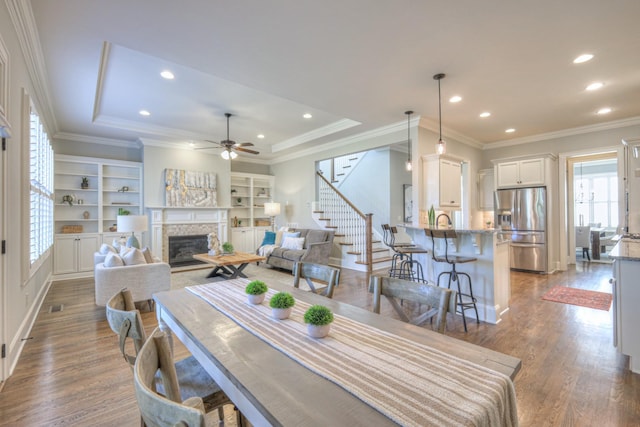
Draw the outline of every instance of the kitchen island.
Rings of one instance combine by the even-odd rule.
[[[640,275],[640,239],[623,237],[609,253],[609,257],[614,259],[612,286],[613,298],[613,341],[619,352],[630,357],[629,367],[632,372],[640,373],[640,335],[637,330],[640,320],[640,311],[637,306],[640,301],[640,285],[637,280]]]
[[[502,317],[509,309],[510,287],[510,260],[509,241],[503,240],[496,229],[481,229],[475,230],[455,229],[458,237],[454,243],[449,245],[449,250],[451,254],[476,257],[478,261],[456,265],[458,272],[466,272],[471,276],[474,296],[477,300],[477,307],[480,320],[490,323],[496,324],[500,322]],[[427,227],[419,227],[407,225],[405,230],[415,244],[419,245],[429,250],[429,254],[417,254],[413,257],[422,264],[426,280],[435,284],[439,273],[451,270],[451,265],[446,263],[437,263],[432,260],[431,250],[433,246],[431,237],[424,232]],[[435,249],[437,254],[444,254],[444,242],[436,240]],[[467,310],[465,314],[468,318],[475,317],[473,310]],[[446,284],[443,278],[441,285]]]

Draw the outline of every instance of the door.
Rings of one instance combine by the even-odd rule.
[[[77,267],[79,272],[86,271],[92,271],[94,268],[94,253],[99,249],[98,239],[98,235],[91,235],[87,236],[79,236],[77,243],[77,255],[78,263]]]
[[[540,185],[544,184],[544,159],[540,158],[541,159],[536,159],[524,160],[520,162],[519,167],[519,183],[523,185]]]
[[[0,160],[0,215],[2,216],[2,220],[0,220],[0,241],[4,241],[6,233],[5,232],[7,226],[6,221],[8,216],[5,207],[7,206],[5,202],[5,175],[6,150],[2,150],[2,154]],[[0,345],[6,342],[5,339],[5,330],[4,326],[7,319],[5,318],[7,311],[5,304],[6,304],[5,274],[7,269],[4,266],[5,254],[0,255]],[[5,364],[6,358],[0,358],[0,383],[4,382],[6,365]],[[6,140],[3,139],[3,145]]]
[[[461,201],[461,163],[442,159],[440,161],[440,206],[455,207],[460,207]]]

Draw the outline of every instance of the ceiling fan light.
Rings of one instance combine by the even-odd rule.
[[[236,152],[232,151],[231,152],[230,150],[229,155],[232,160],[238,157],[238,154]]]
[[[221,157],[226,160],[229,160],[230,155],[228,150],[225,150],[221,152]]]

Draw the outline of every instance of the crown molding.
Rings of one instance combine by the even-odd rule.
[[[85,135],[72,133],[58,132],[51,138],[57,141],[63,141],[76,142],[96,144],[129,148],[134,144],[138,145],[136,141],[124,140],[120,140],[109,138]]]
[[[54,135],[57,131],[58,127],[48,87],[47,81],[48,81],[46,68],[35,20],[32,10],[30,1],[26,0],[5,0],[10,17],[15,29],[20,46],[23,53],[27,69],[32,83],[35,96],[34,102],[38,107],[38,112],[46,124],[49,131]]]
[[[484,145],[483,150],[502,148],[506,147],[526,144],[530,143],[590,133],[614,129],[631,126],[640,125],[640,117],[632,117],[625,119],[597,124],[565,129],[558,131],[540,134],[508,140],[504,140],[486,144]]]
[[[272,152],[274,153],[288,149],[325,136],[330,135],[362,124],[361,123],[350,119],[342,119],[323,127],[318,128],[311,131],[272,145]]]

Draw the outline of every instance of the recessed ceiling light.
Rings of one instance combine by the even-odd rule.
[[[592,59],[594,55],[590,54],[582,54],[573,60],[573,63],[577,64],[586,62]]]
[[[485,118],[491,116],[491,113],[489,112],[483,112],[479,115],[481,118]]]
[[[257,138],[262,139],[266,138],[264,137],[266,136],[262,134],[258,134],[257,137]]]
[[[170,71],[169,70],[165,70],[160,73],[161,77],[165,78],[166,79],[171,80],[175,78],[174,74]]]
[[[456,103],[461,101],[463,97],[456,95],[452,97],[451,97],[449,101],[452,103]]]
[[[140,110],[139,113],[140,115],[145,116],[149,116],[152,114],[149,111],[145,110]]]
[[[312,115],[309,113],[305,113],[303,116],[303,118],[308,119],[312,118]]]
[[[610,113],[612,110],[612,109],[608,107],[606,107],[599,109],[597,112],[597,114],[602,115]]]
[[[507,133],[511,133],[515,132],[515,129],[513,128],[508,128],[510,129],[506,129],[505,132]]]
[[[604,85],[604,83],[600,82],[596,82],[589,84],[586,88],[587,91],[591,91],[599,89],[603,87]]]
[[[189,141],[188,145],[191,147],[195,147],[195,143],[193,141]]]

